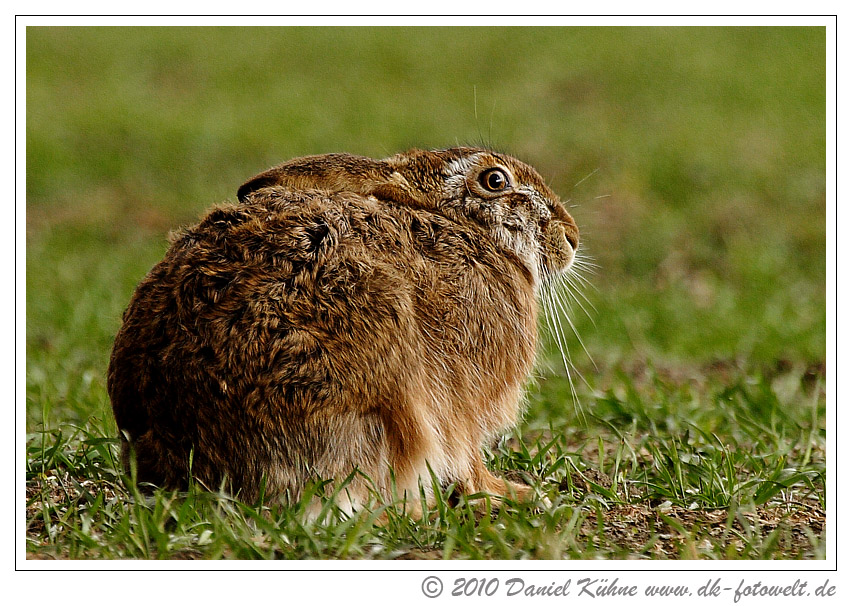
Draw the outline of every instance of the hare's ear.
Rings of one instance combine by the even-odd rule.
[[[254,177],[239,187],[237,194],[238,200],[241,202],[245,202],[247,197],[256,190],[275,185],[278,181],[272,171],[268,171],[266,172]]]
[[[366,183],[382,180],[384,172],[388,172],[385,164],[366,157],[338,153],[309,156],[294,159],[269,169],[257,175],[242,185],[237,192],[238,199],[243,202],[253,192],[265,187],[279,186],[297,190],[313,189],[331,191],[360,191]]]
[[[312,189],[333,192],[352,192],[407,204],[416,203],[416,198],[407,180],[386,162],[359,156],[344,154],[328,154],[295,159],[272,168],[254,177],[242,185],[237,192],[238,199],[243,203],[254,192],[265,187],[278,186],[298,190]]]
[[[239,187],[237,194],[238,198],[242,203],[253,192],[266,187],[279,186],[297,190],[308,189],[328,189],[328,182],[334,170],[334,155],[327,156],[311,156],[294,159],[269,169],[255,176]]]

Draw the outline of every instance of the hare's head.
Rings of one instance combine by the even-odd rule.
[[[512,157],[484,149],[467,147],[433,151],[412,150],[381,160],[343,154],[332,154],[300,158],[275,167],[246,182],[238,191],[239,200],[244,200],[255,190],[272,186],[333,191],[349,191],[404,205],[432,210],[460,223],[471,223],[490,234],[500,248],[516,256],[528,270],[537,285],[547,276],[564,272],[572,263],[580,239],[577,226],[560,201],[534,169]]]

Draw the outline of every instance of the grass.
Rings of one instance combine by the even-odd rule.
[[[504,558],[824,558],[824,436],[813,423],[824,413],[817,401],[822,387],[795,371],[777,373],[771,381],[736,370],[734,383],[713,377],[705,389],[709,399],[697,398],[691,381],[679,384],[653,373],[615,378],[612,388],[594,399],[595,416],[587,424],[567,415],[555,420],[548,403],[567,399],[565,382],[552,378],[533,390],[525,430],[497,444],[488,463],[510,477],[533,481],[552,504],[544,507],[514,504],[502,507],[493,517],[481,516],[468,505],[441,503],[434,518],[423,523],[392,515],[387,527],[374,527],[368,514],[358,518],[339,517],[320,525],[306,525],[301,518],[304,507],[282,507],[272,503],[241,503],[227,496],[193,489],[186,493],[160,491],[152,498],[142,498],[117,466],[114,433],[108,420],[90,421],[85,428],[65,427],[31,436],[28,448],[28,531],[31,553],[43,557],[98,558]],[[786,397],[809,404],[788,408]],[[791,383],[797,384],[793,392],[783,390]]]
[[[590,558],[812,559],[825,558],[826,459],[825,31],[818,28],[490,28],[456,29],[27,28],[26,386],[27,552],[30,558]],[[105,389],[105,370],[113,337],[134,286],[165,252],[168,231],[194,221],[208,206],[231,198],[246,177],[291,156],[334,150],[382,157],[413,145],[437,147],[483,140],[534,164],[562,195],[580,226],[585,249],[599,266],[585,294],[594,306],[571,317],[595,364],[575,340],[568,348],[585,381],[576,383],[581,406],[575,408],[554,344],[546,336],[524,423],[485,453],[493,470],[539,486],[552,505],[506,504],[492,516],[477,515],[468,503],[443,503],[421,523],[391,513],[387,526],[374,526],[369,515],[306,526],[297,507],[242,502],[197,489],[142,498],[117,464],[116,430]]]

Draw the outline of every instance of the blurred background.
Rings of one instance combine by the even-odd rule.
[[[825,76],[826,37],[824,28],[519,28],[76,28],[27,27],[26,241],[28,426],[109,415],[104,378],[113,339],[134,287],[167,250],[167,232],[196,221],[210,205],[234,200],[238,185],[259,171],[294,156],[337,151],[381,157],[409,148],[483,143],[533,164],[561,196],[580,226],[584,250],[598,266],[584,293],[595,309],[575,310],[573,320],[599,370],[571,339],[572,357],[592,387],[603,387],[611,371],[644,365],[690,371],[727,364],[763,369],[798,367],[822,374],[825,360]]]

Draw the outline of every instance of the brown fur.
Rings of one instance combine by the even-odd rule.
[[[124,436],[125,461],[135,452],[138,480],[168,487],[184,487],[191,474],[210,488],[224,487],[246,499],[256,498],[264,481],[266,494],[296,499],[312,478],[342,479],[357,468],[373,481],[357,475],[340,504],[349,508],[365,503],[369,487],[386,498],[432,492],[427,463],[444,485],[454,482],[464,491],[527,497],[529,488],[498,479],[482,465],[482,443],[516,422],[524,384],[533,365],[536,348],[537,289],[547,274],[563,271],[572,260],[579,236],[573,220],[534,170],[512,158],[481,149],[457,148],[440,151],[411,151],[380,161],[342,154],[299,158],[260,174],[239,189],[240,204],[214,209],[197,225],[177,234],[166,256],[139,285],[124,316],[110,362],[108,386],[117,423]],[[501,166],[513,182],[506,192],[489,193],[478,180],[484,169]]]

